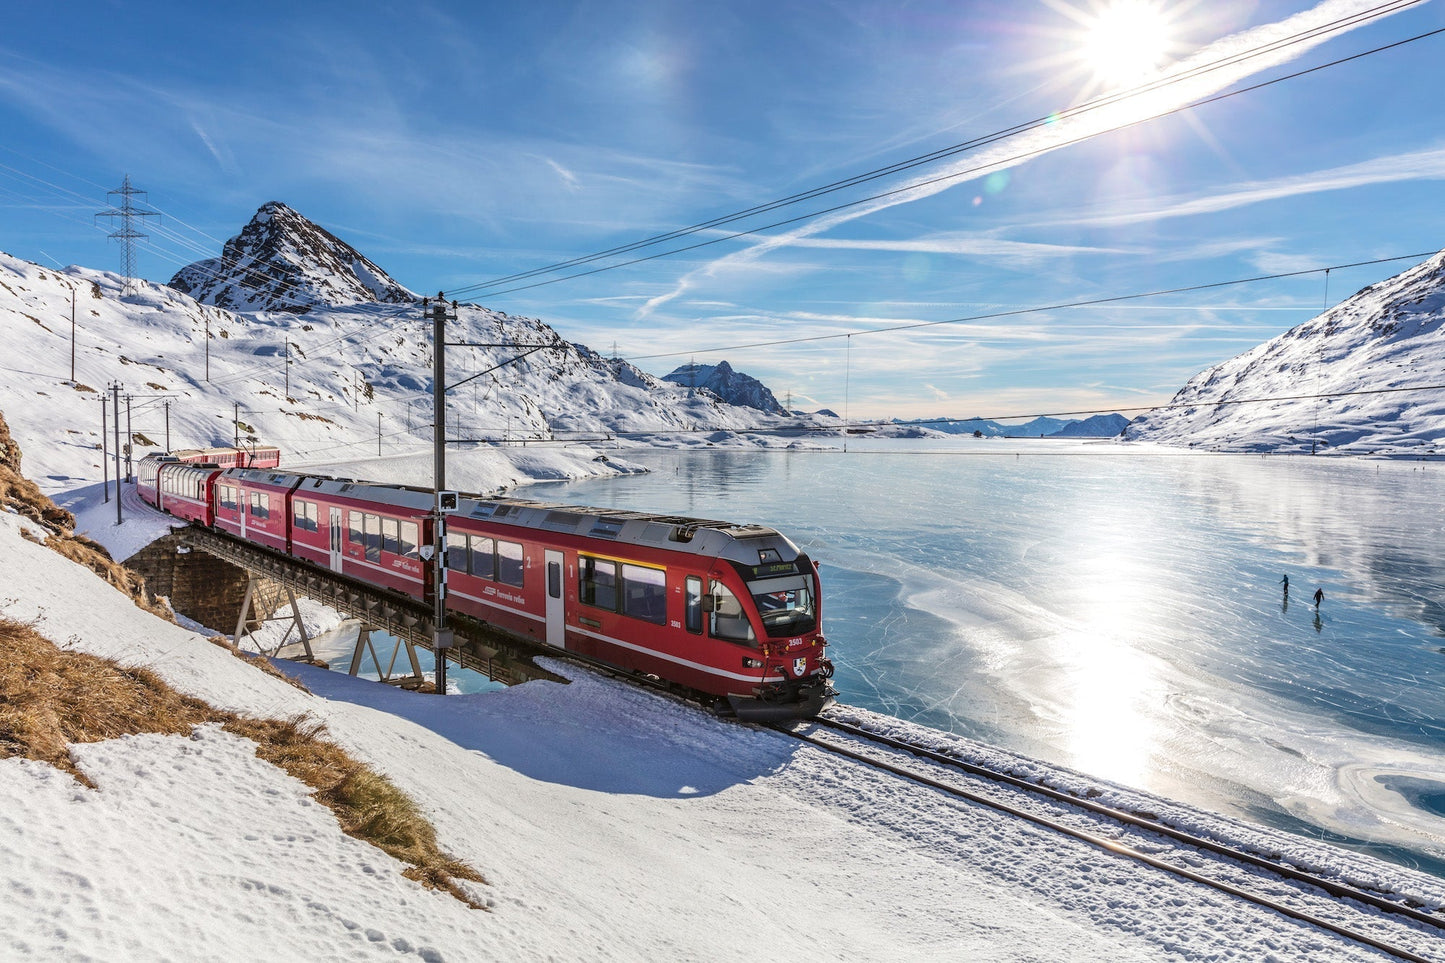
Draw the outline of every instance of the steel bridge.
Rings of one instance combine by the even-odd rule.
[[[421,671],[414,653],[417,646],[434,652],[433,606],[393,591],[372,586],[219,532],[190,525],[177,532],[183,544],[241,568],[250,578],[234,635],[238,644],[258,612],[256,594],[264,579],[284,591],[308,658],[312,652],[295,602],[301,594],[362,622],[349,671],[356,675],[368,648],[382,680],[408,686],[421,683]],[[484,674],[490,679],[510,685],[535,679],[566,680],[534,664],[533,656],[557,653],[502,632],[480,621],[448,612],[447,626],[454,634],[454,644],[445,651],[448,662]],[[396,640],[389,666],[382,667],[370,636],[373,631],[382,631]],[[412,672],[410,676],[393,677],[391,671],[403,646]]]

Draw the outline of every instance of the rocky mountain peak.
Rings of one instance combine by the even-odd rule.
[[[168,284],[200,301],[239,311],[277,310],[303,313],[315,306],[379,302],[408,303],[417,297],[354,248],[283,203],[274,201],[264,204],[240,233],[226,242],[220,257],[196,262],[178,271]]]
[[[724,360],[715,365],[686,364],[663,377],[664,381],[687,387],[707,390],[728,404],[750,407],[770,414],[788,414],[772,393],[759,379],[735,370]]]

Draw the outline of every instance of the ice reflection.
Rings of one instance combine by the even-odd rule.
[[[1445,476],[1437,466],[1241,456],[1080,456],[1077,445],[1046,455],[1011,443],[981,442],[970,450],[1005,454],[907,454],[850,442],[851,453],[629,452],[657,467],[656,474],[549,490],[539,496],[773,524],[825,564],[825,617],[846,700],[966,734],[1187,801],[1353,842],[1377,844],[1389,855],[1445,872],[1445,823],[1437,805],[1445,779],[1445,603],[1439,588],[1445,581]],[[1294,605],[1282,589],[1288,574]]]

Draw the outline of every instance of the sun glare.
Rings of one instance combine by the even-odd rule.
[[[1113,0],[1091,17],[1084,43],[1083,56],[1101,83],[1114,88],[1137,85],[1163,66],[1172,45],[1171,24],[1160,6],[1147,0]]]

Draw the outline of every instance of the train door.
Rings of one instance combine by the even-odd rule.
[[[564,595],[564,557],[562,552],[548,549],[545,553],[546,587],[546,640],[548,644],[565,649],[565,618]]]
[[[344,552],[344,543],[345,533],[343,527],[343,511],[339,508],[332,505],[329,509],[330,530],[329,553],[329,565],[332,571],[341,572]]]

